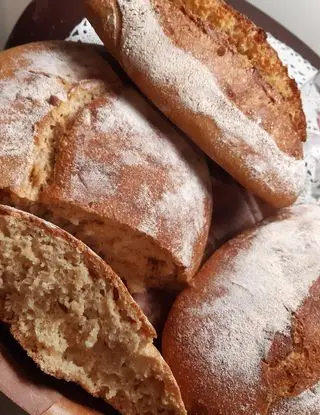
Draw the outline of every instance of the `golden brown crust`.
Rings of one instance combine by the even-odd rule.
[[[0,121],[2,128],[0,133],[1,141],[0,170],[0,187],[13,189],[19,194],[32,175],[33,164],[31,155],[34,151],[34,144],[40,141],[40,136],[44,129],[55,123],[51,112],[61,100],[55,95],[66,96],[72,88],[87,79],[96,79],[100,80],[110,87],[121,85],[120,80],[110,67],[98,54],[95,47],[81,44],[61,41],[51,41],[47,42],[37,42],[2,51],[0,55],[0,79],[2,96],[0,100]],[[39,57],[40,66],[30,64],[30,57],[35,60]],[[23,122],[23,126],[19,125],[19,121]],[[16,75],[19,69],[19,76]]]
[[[144,289],[146,285],[169,286],[175,290],[186,284],[199,267],[204,250],[210,224],[212,208],[211,193],[208,170],[202,154],[194,150],[183,136],[159,113],[130,86],[123,83],[92,47],[65,42],[45,42],[27,45],[4,52],[0,57],[0,81],[4,86],[3,96],[0,100],[0,123],[4,127],[0,134],[0,186],[2,202],[27,210],[53,221],[84,241],[105,258],[123,279],[141,280],[138,288],[130,286],[131,291]],[[85,226],[90,222],[99,229],[106,223],[120,234],[101,242],[102,235],[96,230],[89,235],[81,228],[82,222]],[[135,244],[135,252],[121,240],[124,233],[148,244],[154,249],[149,255]],[[124,269],[127,260],[134,264],[132,269]],[[118,246],[125,246],[119,255],[115,252]],[[9,117],[2,101],[9,104]],[[20,128],[21,118],[24,125]]]
[[[276,397],[275,402],[284,398],[295,397],[312,387],[319,381],[320,371],[320,362],[318,355],[320,348],[320,302],[319,298],[320,290],[320,279],[310,287],[308,298],[306,298],[297,311],[292,312],[292,325],[290,334],[284,335],[279,334],[275,338],[267,356],[264,368],[263,381],[268,385],[270,395]]]
[[[276,52],[267,41],[267,36],[264,30],[255,25],[252,21],[222,0],[203,0],[199,1],[193,0],[170,0],[175,4],[183,9],[191,18],[196,20],[209,35],[212,28],[225,34],[228,40],[227,47],[235,48],[241,55],[245,55],[253,67],[257,68],[258,72],[258,76],[262,78],[283,96],[286,103],[286,108],[292,116],[294,127],[302,141],[306,139],[306,122],[302,107],[301,97],[296,82],[288,76],[288,69],[281,62]]]
[[[184,215],[182,208],[184,201],[179,193],[180,182],[190,186],[189,190],[199,203],[197,208],[191,200],[189,205],[195,207],[193,215],[205,216],[205,222],[200,225],[205,231],[200,231],[194,242],[191,265],[186,265],[177,252],[178,277],[181,282],[189,280],[199,267],[207,238],[212,208],[210,198],[206,196],[202,201],[194,187],[194,176],[199,187],[206,190],[209,197],[210,193],[209,173],[200,153],[193,151],[170,126],[166,126],[164,118],[158,116],[143,99],[130,88],[122,88],[121,97],[147,119],[154,130],[160,132],[159,137],[152,137],[150,129],[149,141],[168,136],[168,143],[174,143],[175,150],[182,154],[183,164],[179,163],[178,157],[173,164],[161,163],[155,155],[156,150],[163,153],[159,157],[164,157],[171,152],[171,147],[165,143],[163,147],[152,144],[150,148],[145,138],[142,143],[130,137],[130,131],[125,131],[125,124],[121,124],[120,116],[126,117],[125,113],[115,113],[119,118],[119,128],[105,132],[99,130],[100,115],[102,111],[108,111],[121,95],[111,93],[87,106],[64,137],[59,142],[56,152],[56,160],[52,179],[41,195],[42,204],[53,208],[61,206],[76,210],[84,215],[91,215],[93,220],[102,221],[107,217],[116,226],[141,231],[141,223],[156,220],[158,247],[166,255],[171,256],[170,251],[178,251],[175,246],[179,249],[179,241],[189,234],[187,228],[192,229],[194,225],[191,218]],[[113,174],[115,178],[116,191],[104,189],[97,183],[91,183],[89,176],[91,172],[89,164],[103,166],[112,166],[107,169],[110,173],[106,186],[112,186]],[[172,194],[171,211],[162,203],[162,215],[156,206],[165,193]],[[121,165],[121,157],[134,157],[138,150],[141,161]],[[143,231],[143,237],[152,241],[152,233],[148,228]],[[139,201],[139,195],[147,188],[148,200]],[[106,180],[107,176],[102,174],[94,180]],[[172,180],[170,173],[171,168],[177,180]],[[181,219],[190,219],[189,224],[183,224]],[[76,162],[80,157],[84,157],[82,164]],[[87,117],[91,118],[88,124],[83,120]],[[176,212],[176,218],[171,218],[172,212]],[[202,202],[204,206],[203,213],[200,208]],[[203,220],[199,217],[199,223]],[[172,221],[176,221],[177,227]],[[177,188],[172,187],[175,183]]]
[[[250,119],[260,124],[271,136],[280,150],[296,159],[301,159],[303,154],[301,141],[305,140],[306,126],[300,98],[295,82],[289,78],[285,69],[276,54],[266,42],[264,33],[222,1],[204,2],[160,1],[150,1],[156,13],[165,34],[179,49],[185,51],[195,57],[214,73],[223,92]],[[221,132],[215,123],[208,117],[189,110],[177,95],[175,87],[155,82],[148,70],[138,67],[139,57],[135,57],[127,35],[119,8],[119,2],[112,0],[86,0],[88,15],[107,48],[120,63],[145,94],[174,122],[182,129],[210,156],[229,172],[242,184],[275,206],[279,207],[290,204],[295,200],[300,190],[294,190],[285,185],[286,177],[282,171],[274,181],[275,189],[270,188],[265,179],[261,179],[239,159],[253,151],[242,143],[239,148],[239,155],[235,156],[232,148],[220,147],[220,140],[213,144],[212,136],[219,136]],[[241,40],[250,32],[250,40],[245,50],[239,53]],[[226,8],[227,13],[225,18],[221,17]],[[225,26],[230,20],[230,28]],[[272,159],[266,163],[273,163]]]
[[[311,273],[317,274],[316,258],[319,254],[320,240],[312,229],[320,222],[320,207],[302,206],[282,211],[276,216],[264,222],[262,226],[246,232],[230,241],[217,251],[193,280],[193,286],[181,293],[171,311],[163,336],[163,353],[179,384],[189,414],[243,414],[286,415],[285,408],[300,409],[292,414],[307,414],[311,407],[318,409],[319,394],[315,395],[314,403],[303,396],[304,392],[312,396],[312,389],[320,379],[319,300],[320,280],[310,278]],[[256,274],[250,274],[250,268],[241,269],[241,265],[236,258],[241,258],[243,252],[250,253],[256,237],[265,229],[271,240],[281,232],[282,221],[294,225],[294,233],[285,246],[279,241],[272,251],[267,250],[269,241],[261,242],[261,251],[254,254]],[[265,294],[258,298],[268,297],[270,291],[278,303],[275,309],[272,303],[260,303],[259,308],[251,307],[250,298],[260,290]],[[281,330],[275,329],[271,320],[274,312],[283,308],[288,315],[288,326],[284,325]],[[312,248],[308,264],[308,272],[302,276],[292,261],[298,257],[301,263]],[[244,308],[246,317],[239,329],[248,334],[251,329],[250,345],[243,341],[242,335],[238,332],[237,338],[233,337],[234,327],[238,327]],[[292,285],[282,282],[278,269],[278,255],[286,272],[294,278]],[[228,356],[242,364],[247,376],[239,376],[237,371],[228,365]],[[260,373],[257,381],[253,375],[254,364],[247,356],[254,356],[253,349],[259,353],[260,361],[256,363]],[[256,323],[262,315],[265,320],[264,327],[265,343],[260,341]],[[270,286],[260,283],[264,270],[272,271]],[[218,316],[232,304],[230,319],[223,323]],[[263,260],[264,250],[274,255],[271,268]],[[227,296],[231,286],[225,283],[230,276],[235,294]],[[295,310],[288,299],[298,296],[298,306]],[[248,273],[239,279],[233,277],[227,270],[232,270],[234,277],[246,269]],[[310,272],[308,284],[302,281]],[[222,336],[224,332],[229,333],[227,338]],[[246,302],[242,302],[245,296],[249,296]],[[280,311],[276,318],[282,319]],[[214,366],[219,361],[222,366]],[[227,339],[229,344],[221,343]],[[214,320],[220,321],[216,326]]]

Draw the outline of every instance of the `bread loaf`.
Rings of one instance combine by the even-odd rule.
[[[289,399],[284,399],[280,401],[276,407],[271,410],[271,415],[317,415],[320,410],[320,382],[318,384],[302,393],[297,397]]]
[[[92,47],[64,42],[47,42],[27,45],[3,52],[0,56],[0,201],[29,211],[59,225],[83,241],[104,258],[124,280],[131,292],[143,292],[146,287],[160,287],[177,291],[191,279],[199,266],[204,250],[211,219],[211,193],[208,169],[202,155],[191,147],[184,137],[159,113],[154,109],[130,86],[121,81]]]
[[[193,286],[185,290],[177,299],[170,313],[163,335],[163,354],[179,384],[188,414],[253,415],[308,415],[320,413],[319,387],[320,373],[320,308],[319,298],[320,280],[320,206],[303,205],[283,210],[276,216],[233,239],[216,252],[193,280]]]
[[[155,336],[154,330],[117,275],[95,254],[82,243],[55,226],[29,214],[8,207],[0,206],[0,319],[8,324],[13,335],[44,372],[53,376],[78,383],[94,396],[103,398],[123,414],[186,414],[178,387],[168,367],[152,343]]]
[[[298,90],[294,81],[289,78],[276,53],[267,43],[264,32],[220,0],[86,0],[88,17],[105,45],[143,92],[165,114],[191,138],[212,158],[247,188],[276,207],[281,207],[292,204],[300,193],[304,183],[304,175],[302,143],[306,134],[305,119]]]

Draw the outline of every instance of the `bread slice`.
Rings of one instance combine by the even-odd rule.
[[[95,254],[83,244],[59,228],[31,215],[8,207],[0,206],[0,319],[8,324],[13,335],[44,372],[53,376],[78,383],[94,396],[103,398],[123,414],[186,414],[179,390],[169,368],[153,344],[154,330],[117,275]]]
[[[274,206],[281,207],[292,204],[300,193],[304,183],[303,151],[302,144],[306,136],[306,124],[299,93],[295,82],[289,78],[287,70],[281,63],[276,53],[267,43],[265,33],[251,22],[221,0],[117,0],[86,0],[88,17],[106,46],[146,96],[203,150],[244,186]]]
[[[150,287],[178,290],[191,279],[199,266],[203,254],[211,218],[211,192],[208,168],[202,155],[193,149],[186,139],[131,86],[121,81],[112,70],[109,64],[97,54],[93,47],[65,42],[46,42],[27,45],[3,52],[0,56],[0,175],[0,201],[40,216],[62,227],[84,242],[105,259],[125,282],[131,293],[142,292]]]

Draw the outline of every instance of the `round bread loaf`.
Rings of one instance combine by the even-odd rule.
[[[150,100],[205,151],[212,158],[247,188],[276,207],[281,207],[292,204],[302,189],[304,182],[304,171],[302,143],[306,135],[306,125],[298,90],[294,81],[289,78],[287,71],[282,65],[276,53],[267,43],[265,33],[244,17],[220,0],[86,0],[88,16],[107,48]]]
[[[3,52],[0,56],[0,200],[43,217],[59,225],[86,243],[104,258],[125,281],[131,292],[142,292],[147,286],[178,290],[193,276],[201,262],[211,220],[211,193],[208,169],[203,158],[169,122],[143,99],[131,86],[121,81],[111,69],[107,62],[98,55],[93,47],[65,42],[46,42],[27,45]]]
[[[302,205],[282,210],[278,215],[233,239],[216,252],[193,280],[193,286],[185,290],[175,302],[169,316],[163,335],[163,353],[180,387],[189,414],[206,415],[216,414],[277,415],[287,414],[311,415],[320,413],[319,388],[317,384],[320,379],[320,231],[320,206]]]
[[[0,206],[0,320],[8,324],[13,335],[44,372],[53,376],[78,383],[90,393],[107,401],[123,414],[133,415],[161,414],[184,415],[185,411],[180,392],[169,368],[153,344],[154,330],[119,278],[104,261],[82,243],[61,229],[34,216],[8,207]]]

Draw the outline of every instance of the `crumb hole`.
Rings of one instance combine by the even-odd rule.
[[[221,57],[223,57],[225,55],[226,51],[225,47],[221,46],[217,49],[217,55]]]

